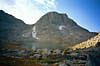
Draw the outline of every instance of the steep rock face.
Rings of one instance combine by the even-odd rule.
[[[33,28],[35,29],[35,35],[34,39],[35,37],[39,43],[40,41],[40,43],[48,46],[52,45],[53,46],[57,46],[59,45],[61,47],[69,47],[74,45],[78,43],[80,43],[87,40],[92,37],[98,34],[96,33],[92,33],[76,24],[72,19],[68,18],[69,17],[65,14],[60,14],[56,12],[50,12],[40,18],[39,22],[38,20],[37,22]]]
[[[3,42],[7,41],[12,42],[21,42],[19,41],[23,42],[25,41],[29,41],[33,40],[32,35],[32,26],[30,25],[25,24],[24,22],[8,14],[1,10],[0,11],[0,44]]]

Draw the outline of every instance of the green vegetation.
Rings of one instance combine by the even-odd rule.
[[[38,64],[37,65],[36,60],[32,59],[27,59],[23,58],[25,59],[12,58],[2,56],[1,58],[0,56],[0,66],[46,66],[44,65]],[[54,65],[50,64],[52,65],[47,65],[50,66],[56,66],[58,65]],[[53,60],[47,60],[49,62]]]

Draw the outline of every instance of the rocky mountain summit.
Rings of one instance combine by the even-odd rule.
[[[99,33],[91,32],[89,32],[89,31],[81,27],[71,19],[65,14],[61,14],[56,12],[50,12],[41,17],[34,25],[28,25],[26,24],[22,21],[18,19],[13,16],[8,14],[1,10],[0,11],[0,43],[3,43],[4,41],[15,42],[23,42],[21,43],[25,46],[23,47],[30,48],[36,47],[41,48],[41,47],[46,48],[60,48],[64,47],[64,48],[73,46],[74,45],[80,43],[89,39],[92,37],[93,37]]]
[[[54,45],[58,46],[59,45],[61,47],[69,47],[74,45],[78,43],[80,43],[87,40],[92,37],[98,34],[96,33],[90,32],[87,30],[81,27],[71,19],[65,14],[61,14],[56,12],[50,12],[46,14],[39,19],[41,20],[38,20],[34,27],[36,36],[35,37],[38,41],[39,42],[42,44],[49,45],[49,44],[53,46]]]

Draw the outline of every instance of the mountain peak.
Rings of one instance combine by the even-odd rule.
[[[4,13],[4,11],[2,10],[0,10],[0,13]]]
[[[11,15],[7,13],[2,10],[0,10],[0,44],[2,44],[3,42],[5,42],[5,41],[9,41],[9,42],[17,42],[17,41],[23,41],[24,42],[26,40],[28,41],[28,40],[31,40],[31,37],[30,36],[31,36],[31,30],[33,26],[25,24],[22,20],[18,19],[12,15]],[[25,36],[26,36],[26,33],[28,38],[27,40]],[[30,30],[30,35],[29,33],[28,30]],[[32,39],[33,40],[33,38]],[[26,31],[27,31],[27,32]],[[27,33],[28,33],[28,34]],[[24,34],[25,34],[25,35]]]
[[[0,41],[5,42],[2,40],[6,40],[10,42],[22,42],[25,46],[26,47],[27,45],[27,48],[31,48],[32,46],[36,46],[38,48],[63,48],[61,47],[66,48],[72,46],[76,44],[78,44],[89,39],[90,38],[96,35],[96,33],[94,33],[94,34],[90,32],[83,28],[82,28],[76,23],[65,14],[63,14],[56,12],[50,12],[41,17],[39,21],[38,19],[38,22],[31,26],[26,24],[22,21],[18,19],[11,15],[10,15],[2,10],[0,10],[0,32],[1,30],[0,35],[0,39],[3,39]]]
[[[6,12],[2,10],[0,10],[0,15],[4,15]]]
[[[54,17],[55,18],[56,17],[63,16],[67,18],[68,18],[67,14],[63,13],[59,13],[55,11],[52,11],[47,13],[43,16],[48,16],[49,18]]]
[[[60,13],[55,11],[52,11],[47,13],[47,14],[51,15],[49,14],[61,15],[66,15],[67,17],[67,14],[65,13]]]
[[[37,24],[41,23],[45,24],[49,24],[47,25],[52,24],[57,24],[61,25],[65,23],[67,19],[68,21],[69,19],[67,15],[68,14],[63,13],[59,13],[54,11],[53,12],[49,12],[42,16],[37,22]],[[74,22],[69,22],[73,24],[73,23],[76,24]]]
[[[42,43],[47,45],[48,47],[50,43],[51,44],[52,44],[53,47],[56,43],[56,45],[62,47],[60,46],[64,47],[67,47],[72,46],[78,43],[80,43],[87,40],[92,37],[96,35],[96,33],[94,33],[94,34],[88,31],[88,30],[81,27],[73,20],[69,18],[68,17],[66,14],[62,14],[57,12],[50,12],[41,17],[35,25],[34,35],[37,37],[38,37],[38,41],[42,44]]]

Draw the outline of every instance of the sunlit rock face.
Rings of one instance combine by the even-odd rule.
[[[80,49],[93,47],[100,47],[100,33],[97,33],[99,34],[95,36],[90,39],[88,39],[88,40],[76,45],[71,48],[74,50],[79,49],[80,47]]]
[[[92,37],[96,35],[98,33],[92,33],[85,29],[81,27],[71,19],[69,18],[68,17],[66,14],[62,14],[55,12],[50,12],[46,14],[40,18],[40,21],[39,19],[35,25],[36,27],[37,36],[40,40],[37,41],[40,42],[42,44],[48,45],[51,44],[53,46],[57,45],[56,46],[60,45],[58,46],[62,47],[69,47],[81,42],[85,41]]]

